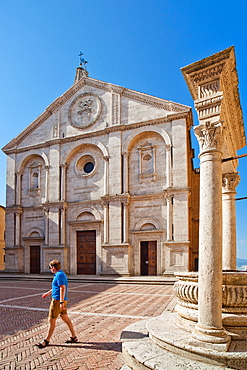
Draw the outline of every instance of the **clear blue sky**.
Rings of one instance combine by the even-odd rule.
[[[193,102],[179,68],[234,45],[236,53],[241,103],[245,119],[247,111],[247,71],[246,67],[247,49],[247,24],[246,20],[247,8],[247,0],[232,2],[225,0],[192,1],[176,0],[37,0],[13,0],[1,2],[0,19],[0,43],[1,47],[0,70],[0,117],[1,127],[0,144],[1,148],[24,129],[28,125],[57,97],[62,94],[72,85],[76,68],[79,62],[78,53],[83,51],[88,62],[89,75],[95,78],[166,99],[185,104],[193,107]],[[238,257],[247,259],[246,213],[247,201],[237,201],[237,231]],[[247,196],[247,158],[239,161],[239,167],[241,182],[237,189],[237,197]],[[5,188],[6,156],[0,152],[0,204],[5,205]],[[247,148],[243,148],[239,154],[247,153]],[[194,113],[194,124],[198,123]],[[193,139],[193,146],[197,145]]]

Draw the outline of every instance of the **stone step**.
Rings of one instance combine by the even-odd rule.
[[[149,338],[146,326],[148,321],[149,320],[144,320],[129,326],[122,332],[121,339],[123,343],[122,350],[125,361],[127,366],[134,370],[207,370],[231,369],[227,366],[221,366],[210,363],[204,363],[185,357],[180,356],[161,347],[156,344]]]
[[[132,370],[128,365],[124,364],[120,369],[121,370]]]
[[[129,277],[121,276],[107,276],[85,275],[67,275],[69,282],[95,283],[95,282],[109,284],[136,284],[159,285],[173,285],[177,280],[173,274],[169,274],[161,276],[133,276]],[[35,280],[40,281],[48,281],[50,282],[52,278],[52,274],[43,274],[37,275],[10,273],[0,272],[0,280],[16,280],[18,277],[18,280],[29,281]]]

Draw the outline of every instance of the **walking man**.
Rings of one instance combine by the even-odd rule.
[[[74,330],[73,325],[67,314],[67,310],[68,290],[68,282],[66,274],[61,270],[61,263],[56,260],[52,260],[49,265],[49,267],[54,276],[52,283],[52,289],[42,295],[42,298],[46,298],[47,296],[52,295],[52,299],[51,301],[48,320],[49,326],[46,338],[42,341],[36,345],[41,349],[49,345],[50,341],[56,325],[56,321],[59,314],[62,319],[67,325],[70,331],[71,337],[64,343],[74,343],[78,341],[77,337]]]

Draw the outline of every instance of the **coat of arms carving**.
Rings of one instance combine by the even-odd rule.
[[[100,98],[98,96],[91,93],[85,93],[78,96],[72,103],[69,109],[69,120],[71,125],[79,129],[83,129],[93,124],[99,117],[101,113],[102,105]]]

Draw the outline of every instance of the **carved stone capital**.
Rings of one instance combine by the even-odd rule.
[[[236,190],[236,188],[240,181],[240,177],[237,171],[232,173],[226,173],[222,175],[222,182],[223,192],[235,192]]]
[[[130,157],[129,156],[129,154],[126,150],[126,152],[122,152],[122,155],[126,158]]]
[[[174,194],[168,193],[164,193],[164,197],[167,203],[172,201]]]
[[[68,164],[69,163],[65,162],[61,164],[61,167],[65,169],[67,168]]]
[[[208,121],[195,127],[194,130],[196,136],[200,146],[200,151],[202,152],[203,151],[212,149],[221,150],[223,143],[223,127],[222,122],[212,122]]]
[[[166,144],[164,146],[167,152],[170,152],[172,148],[172,145],[168,144],[170,145]]]

